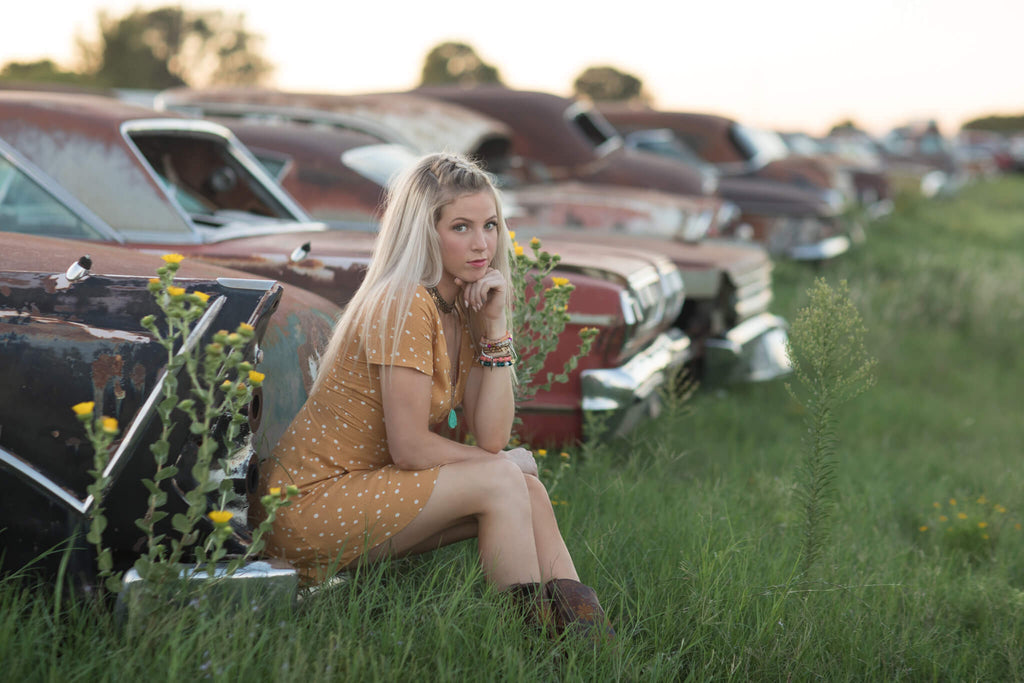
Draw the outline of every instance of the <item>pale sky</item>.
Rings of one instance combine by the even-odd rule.
[[[425,53],[444,40],[466,42],[498,69],[509,87],[569,95],[576,76],[589,65],[607,64],[641,77],[659,109],[722,113],[754,125],[819,134],[846,117],[879,134],[911,119],[936,118],[946,133],[954,133],[963,121],[985,114],[1024,114],[1024,83],[1020,71],[1024,23],[1024,0],[700,0],[628,0],[588,3],[548,0],[454,3],[403,0],[346,2],[315,0],[192,0],[180,3],[188,8],[245,11],[247,28],[264,37],[264,55],[277,66],[273,84],[281,89],[350,93],[409,89],[417,84]],[[6,18],[0,24],[0,63],[51,58],[66,68],[73,67],[75,36],[95,37],[99,8],[118,16],[137,6],[149,9],[175,3],[144,0],[0,0]]]

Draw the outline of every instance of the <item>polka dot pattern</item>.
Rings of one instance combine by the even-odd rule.
[[[391,334],[382,349],[379,338],[366,340],[353,355],[340,354],[328,376],[300,410],[262,468],[262,492],[273,486],[297,485],[301,494],[290,507],[281,509],[267,540],[267,551],[291,561],[307,578],[317,576],[325,566],[344,567],[365,551],[399,532],[422,510],[436,482],[438,468],[418,471],[397,469],[387,448],[380,384],[381,365],[390,361],[392,348],[399,350],[394,365],[412,368],[431,376],[430,422],[435,425],[447,419],[451,396],[451,367],[440,317],[425,288],[418,286],[400,341]],[[461,403],[473,357],[468,326],[463,328],[455,396],[456,404]]]

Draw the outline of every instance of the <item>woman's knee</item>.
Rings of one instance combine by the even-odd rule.
[[[532,497],[529,487],[521,470],[516,464],[507,460],[497,458],[492,461],[488,461],[481,474],[482,481],[481,492],[487,500],[499,505],[505,505],[516,504],[528,506]]]

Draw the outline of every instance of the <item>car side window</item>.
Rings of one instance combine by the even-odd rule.
[[[53,196],[49,192],[6,159],[0,156],[0,231],[53,237],[85,239],[103,239],[103,236]]]

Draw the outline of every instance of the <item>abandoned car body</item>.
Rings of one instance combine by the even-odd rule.
[[[88,582],[94,561],[91,547],[84,548],[84,526],[94,501],[87,487],[92,483],[93,453],[83,426],[70,407],[81,402],[95,402],[94,414],[117,418],[120,434],[105,472],[111,479],[104,497],[107,521],[103,542],[113,550],[116,566],[125,567],[137,556],[140,533],[134,522],[145,514],[149,493],[140,480],[153,476],[155,465],[149,445],[157,440],[161,427],[156,407],[162,397],[167,351],[139,321],[146,315],[163,316],[147,286],[162,259],[118,247],[0,232],[0,365],[4,378],[0,414],[0,546],[4,571],[31,565],[46,574],[55,575],[65,544],[71,542],[70,573]],[[206,344],[216,331],[247,323],[255,329],[244,355],[253,363],[269,351],[263,347],[270,321],[281,300],[282,286],[272,281],[233,277],[212,267],[192,264],[189,276],[174,281],[185,290],[209,294],[209,305],[185,344]],[[221,445],[215,457],[227,460],[219,475],[233,480],[235,492],[243,495],[255,484],[257,435],[261,433],[264,393],[258,388],[248,409],[248,425],[228,449]],[[196,486],[190,471],[196,452],[185,413],[172,413],[175,426],[169,436],[169,462],[180,470],[164,484],[170,513],[184,510],[184,494]],[[231,521],[237,543],[246,543],[244,504]],[[179,399],[191,396],[188,373],[176,371]]]
[[[0,93],[0,138],[69,189],[112,228],[101,235],[88,235],[88,239],[104,239],[151,251],[172,250],[213,263],[305,288],[343,306],[358,286],[372,250],[372,235],[365,232],[328,231],[324,224],[309,224],[307,214],[272,179],[228,130],[216,124],[125,105],[101,98],[49,95],[60,102],[46,102],[37,94]],[[637,332],[631,325],[652,311],[634,304],[641,294],[632,290],[628,275],[610,273],[605,278],[568,272],[577,292],[572,304],[600,322],[600,341],[593,352],[602,360],[621,359],[620,349]],[[569,393],[575,412],[559,433],[534,433],[535,438],[554,441],[579,436],[583,396],[562,384],[556,391]],[[677,339],[658,338],[673,349],[670,360],[656,353],[653,344],[636,354],[652,354],[666,362],[681,362],[689,349]],[[526,432],[534,414],[545,414],[545,405],[539,399],[522,408]],[[648,361],[640,364],[649,375],[635,381],[653,381],[663,369]],[[576,346],[567,344],[556,353],[568,354]],[[631,405],[605,411],[623,414]],[[618,387],[608,386],[606,391],[619,395]],[[672,322],[658,323],[665,332]]]
[[[845,253],[851,245],[840,218],[853,191],[848,177],[834,174],[813,160],[785,157],[785,143],[759,145],[758,133],[727,118],[709,115],[659,111],[623,105],[602,104],[600,110],[612,124],[622,131],[633,146],[664,157],[692,160],[691,150],[720,174],[718,187],[721,195],[737,204],[743,212],[740,223],[732,229],[731,234],[750,232],[773,253],[801,260],[823,260]],[[665,139],[666,130],[676,139]]]
[[[701,239],[726,212],[718,200],[616,186],[603,186],[572,182],[515,186],[503,191],[506,218],[525,244],[531,236],[559,236],[564,269],[584,269],[585,263],[570,256],[575,252],[602,244],[635,251],[668,255],[681,271],[686,290],[686,303],[675,322],[691,339],[693,367],[708,382],[773,378],[790,370],[782,350],[786,337],[784,320],[767,312],[771,301],[771,261],[759,245]],[[222,119],[265,166],[272,170],[294,197],[308,199],[314,217],[327,221],[341,215],[369,220],[376,214],[386,179],[412,161],[414,154],[403,146],[347,129],[328,128],[291,122],[242,119]],[[340,109],[345,97],[332,98],[333,111]],[[315,120],[315,112],[304,110],[303,120]],[[233,102],[234,112],[241,113],[239,102]],[[386,99],[379,98],[378,106],[386,106]],[[604,262],[602,255],[594,253],[595,260]]]

